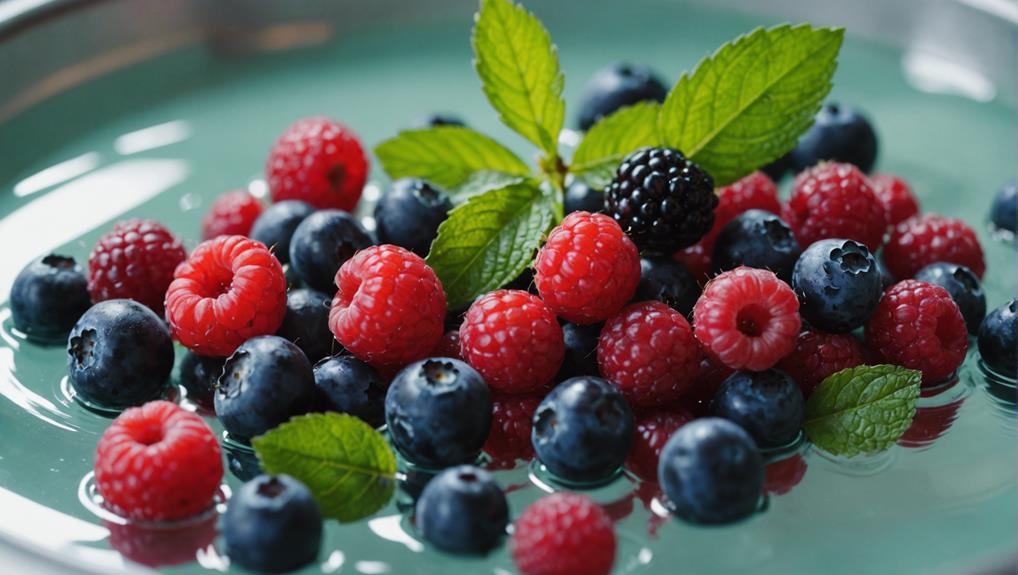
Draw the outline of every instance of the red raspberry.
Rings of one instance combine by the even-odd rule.
[[[633,297],[640,278],[640,260],[637,248],[614,220],[606,215],[583,212],[572,212],[549,235],[546,243],[539,252],[535,261],[535,283],[542,298],[559,317],[576,324],[591,324],[606,320],[614,314]]]
[[[785,495],[801,482],[807,470],[807,463],[801,455],[796,454],[792,456],[769,463],[765,466],[765,473],[764,492],[775,495]]]
[[[167,320],[175,338],[198,355],[220,357],[228,356],[243,342],[254,336],[272,334],[278,329],[286,312],[286,280],[280,263],[262,243],[239,236],[220,236],[199,245],[184,264],[179,266],[166,293]]]
[[[703,293],[694,308],[694,333],[706,351],[723,364],[734,369],[760,371],[770,368],[794,349],[801,323],[798,312],[799,302],[792,289],[772,272],[742,266],[719,275],[706,285]]]
[[[95,479],[98,491],[107,507],[118,514],[130,519],[150,521],[174,520],[195,515],[209,508],[223,476],[223,468],[219,445],[213,432],[201,418],[168,401],[152,401],[140,407],[127,409],[114,420],[98,442],[95,458]]]
[[[202,221],[202,239],[206,240],[223,235],[235,235],[248,236],[255,221],[263,210],[262,204],[251,194],[244,190],[232,190],[221,195],[215,199]]]
[[[869,179],[878,198],[887,211],[888,223],[893,226],[919,213],[919,205],[908,183],[899,177],[888,174],[875,174]]]
[[[804,397],[808,398],[815,388],[826,378],[832,374],[847,368],[866,364],[866,351],[861,341],[851,334],[830,334],[812,331],[806,331],[799,335],[795,348],[791,353],[779,362],[778,367],[789,375],[796,381],[803,393]]]
[[[890,363],[922,371],[924,384],[938,383],[950,377],[965,358],[968,345],[967,329],[959,309],[944,288],[912,279],[899,282],[887,289],[865,327],[866,344]]]
[[[665,410],[654,410],[638,414],[633,441],[625,466],[638,477],[646,481],[656,482],[659,457],[662,449],[669,438],[678,428],[693,420],[693,416],[681,408]]]
[[[463,360],[460,349],[460,338],[458,330],[451,330],[444,333],[437,346],[430,355],[434,357],[446,357]]]
[[[824,162],[800,174],[795,182],[792,194],[782,211],[782,217],[792,229],[800,245],[804,248],[821,239],[836,238],[852,239],[864,244],[873,253],[882,245],[888,227],[886,210],[876,195],[870,182],[858,168],[849,164]]]
[[[911,278],[921,269],[927,265],[938,262],[947,262],[965,265],[981,279],[985,271],[983,252],[975,233],[966,223],[959,219],[950,218],[935,214],[928,214],[911,218],[898,224],[893,230],[889,241],[883,252],[884,263],[895,278]]]
[[[674,260],[684,265],[694,276],[702,287],[709,280],[712,272],[711,251],[706,248],[702,239],[700,242],[677,252],[672,256]]]
[[[510,548],[516,566],[522,575],[608,575],[615,561],[616,540],[611,519],[603,509],[587,496],[568,492],[559,492],[541,498],[528,507],[515,522],[515,529],[510,542]]]
[[[134,562],[153,568],[174,566],[194,562],[198,552],[213,546],[218,534],[216,527],[218,515],[212,514],[195,525],[188,522],[178,526],[150,525],[134,523],[115,523],[111,521],[103,521],[103,526],[109,530],[109,545],[124,557]]]
[[[633,406],[654,406],[674,401],[692,386],[700,368],[700,351],[688,322],[684,316],[661,302],[645,301],[625,307],[602,328],[597,349],[598,368],[602,376],[614,383]]]
[[[483,450],[495,460],[501,462],[513,462],[517,459],[528,459],[533,453],[531,434],[533,416],[542,398],[538,395],[495,395],[492,400],[492,421],[490,431]]]
[[[293,199],[304,201],[320,209],[334,208],[351,212],[359,200],[368,172],[368,163],[358,138],[349,128],[328,118],[320,117],[311,117],[299,120],[287,128],[274,145],[268,157],[266,171],[270,192],[274,201]]]
[[[712,252],[715,239],[723,227],[745,211],[752,209],[760,209],[779,215],[781,211],[781,205],[779,201],[777,186],[767,175],[759,170],[729,185],[721,188],[717,191],[719,202],[715,210],[715,221],[710,231],[701,241],[708,252]]]
[[[497,290],[479,298],[469,307],[460,330],[461,352],[466,361],[479,372],[492,390],[504,393],[516,394],[533,392],[551,383],[561,365],[564,355],[564,335],[550,308],[537,296],[518,290]]]
[[[159,223],[151,220],[131,219],[115,223],[112,230],[98,240],[89,257],[89,276],[88,289],[94,303],[117,298],[129,298],[145,305],[162,317],[164,309],[163,300],[176,268],[187,256],[181,242]]]
[[[330,329],[340,343],[355,356],[381,369],[400,367],[427,356],[442,339],[447,305],[441,282],[421,257],[401,247],[390,245],[368,247],[357,253],[340,267],[335,280],[338,290],[332,303],[329,318]]]
[[[911,425],[897,441],[898,445],[913,449],[918,449],[927,447],[942,436],[951,428],[958,417],[960,408],[964,401],[963,397],[946,404],[926,407],[921,406],[917,408]]]

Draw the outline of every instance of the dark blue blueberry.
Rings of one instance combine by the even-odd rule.
[[[616,387],[604,379],[589,376],[568,379],[555,387],[538,406],[533,419],[532,441],[537,457],[554,476],[570,482],[593,483],[607,479],[623,464],[630,448],[634,427],[633,416],[629,406]]]
[[[597,70],[585,86],[582,97],[578,122],[580,129],[586,131],[601,118],[609,115],[620,108],[644,101],[652,101],[663,102],[667,94],[667,89],[657,75],[649,68],[645,66],[625,63],[619,63]]]
[[[113,408],[139,405],[158,396],[165,387],[174,365],[174,351],[171,336],[164,322],[147,307],[132,300],[116,299],[98,303],[83,314],[71,330],[68,340],[68,367],[69,381],[79,397],[87,402]]]
[[[950,295],[959,308],[965,321],[968,332],[972,335],[976,335],[986,313],[986,298],[978,278],[968,267],[952,263],[938,262],[924,267],[915,275],[915,279],[943,287]]]
[[[684,265],[675,261],[669,256],[650,256],[641,258],[641,278],[632,301],[642,301],[653,300],[662,302],[684,315],[688,316],[700,295],[701,289],[696,279]]]
[[[445,221],[452,207],[452,203],[447,195],[423,180],[406,178],[395,181],[387,192],[380,198],[375,208],[376,233],[380,243],[399,245],[423,257],[428,254],[432,242],[437,235],[440,224]]]
[[[562,365],[555,381],[563,381],[572,377],[585,376],[599,376],[599,371],[597,361],[597,346],[601,329],[604,324],[580,325],[565,322],[562,326],[565,345],[565,352]]]
[[[75,323],[91,306],[86,277],[81,267],[70,257],[52,254],[34,261],[21,270],[13,282],[10,292],[10,305],[14,326],[31,338],[46,341],[59,341],[64,339]]]
[[[464,465],[445,470],[428,483],[417,503],[415,517],[416,525],[424,539],[439,549],[447,552],[461,554],[483,554],[495,548],[504,538],[509,519],[508,504],[504,493],[490,473],[474,466]]]
[[[430,113],[417,118],[412,122],[412,129],[425,129],[446,126],[450,126],[465,127],[465,122],[458,117],[447,113]]]
[[[215,410],[224,428],[236,439],[245,440],[255,437],[285,422],[293,416],[306,413],[312,408],[316,393],[311,365],[302,351],[289,341],[277,336],[259,336],[246,341],[225,361],[214,399]]]
[[[713,267],[716,272],[726,271],[743,265],[755,268],[772,270],[783,281],[790,283],[793,269],[801,253],[799,245],[788,225],[777,215],[763,210],[751,209],[739,215],[723,227],[716,239],[712,256]]]
[[[294,200],[285,200],[273,204],[262,212],[253,224],[249,237],[264,244],[271,249],[279,261],[284,264],[289,262],[289,249],[292,237],[296,229],[301,222],[315,211],[313,206],[305,202]]]
[[[737,371],[725,379],[714,398],[713,405],[713,414],[736,423],[751,435],[760,447],[777,447],[785,445],[794,440],[802,427],[804,415],[804,399],[800,389],[793,379],[781,371],[772,369],[760,372]]]
[[[1013,234],[1017,231],[1018,225],[1018,179],[1004,185],[997,193],[994,198],[991,209],[990,217],[990,221],[995,229],[1009,231]]]
[[[796,168],[795,160],[793,156],[793,152],[791,150],[778,159],[771,163],[761,168],[761,170],[772,179],[775,183],[779,183],[787,174],[795,172]]]
[[[883,292],[881,276],[875,260],[866,247],[852,240],[830,239],[816,242],[803,252],[795,266],[792,278],[792,286],[800,301],[800,314],[813,328],[830,333],[841,333],[848,332],[863,325],[876,307]]]
[[[797,169],[801,170],[813,166],[823,159],[851,163],[864,172],[869,173],[874,165],[878,151],[878,139],[873,127],[865,115],[857,109],[835,103],[829,103],[824,105],[816,115],[813,124],[800,139],[793,153]]]
[[[268,573],[282,573],[296,570],[315,561],[319,554],[323,528],[319,507],[306,486],[288,475],[261,475],[244,484],[230,499],[223,520],[223,534],[227,553],[232,563],[252,571]]]
[[[289,251],[290,265],[307,286],[325,293],[335,293],[336,289],[334,282],[335,276],[339,268],[358,251],[372,245],[372,239],[351,214],[340,210],[320,210],[305,218],[297,227],[292,236]]]
[[[764,462],[751,436],[739,426],[725,419],[709,417],[695,420],[679,428],[669,439],[662,450],[658,468],[658,479],[672,509],[679,517],[696,523],[709,524],[731,523],[751,515],[758,507],[764,483]]]
[[[990,312],[983,321],[978,334],[978,347],[982,360],[993,370],[1012,379],[1018,378],[1018,342],[1016,316],[1016,300],[1012,299],[1010,302]]]
[[[393,445],[405,459],[419,466],[436,469],[475,461],[488,435],[492,417],[492,404],[489,390],[480,374],[464,362],[448,358],[423,359],[411,364],[398,373],[388,389],[385,400],[385,418]]]
[[[341,347],[334,337],[328,325],[329,312],[332,296],[310,289],[292,289],[287,294],[287,310],[282,323],[275,334],[292,342],[304,352],[309,361],[313,363],[340,351]]]
[[[384,403],[386,392],[386,384],[376,370],[362,361],[350,355],[338,355],[326,359],[315,365],[313,369],[319,408],[324,410],[350,414],[361,419],[373,427],[380,427],[384,422]]]
[[[895,284],[896,280],[887,268],[882,259],[876,259],[877,266],[881,279],[881,284],[883,291]]]
[[[599,190],[593,189],[581,180],[574,180],[567,186],[564,196],[564,213],[567,214],[578,211],[583,211],[593,213],[598,213],[604,211],[604,193]]]
[[[203,407],[211,408],[213,400],[213,392],[225,362],[225,358],[200,356],[186,350],[179,366],[179,380],[181,385],[187,392],[188,398]]]
[[[232,475],[238,479],[246,482],[263,473],[260,463],[255,452],[251,450],[243,449],[224,449],[222,450],[226,453],[227,466]]]

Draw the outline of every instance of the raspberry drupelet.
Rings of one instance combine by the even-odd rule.
[[[510,549],[516,566],[523,575],[609,575],[615,559],[616,539],[611,519],[604,509],[585,495],[566,492],[560,492],[546,496],[530,505],[516,520],[514,533],[510,541]]]
[[[160,223],[150,220],[131,219],[115,223],[112,229],[98,240],[89,257],[88,264],[89,272],[88,287],[93,303],[120,298],[132,299],[150,308],[158,315],[163,315],[165,291],[173,279],[175,269],[188,255],[179,240]]]
[[[778,368],[790,375],[800,387],[804,397],[808,398],[815,388],[827,377],[846,368],[855,367],[866,363],[866,351],[861,341],[851,334],[831,334],[815,331],[805,331],[799,335],[795,349],[778,363]]]
[[[919,204],[908,183],[900,177],[889,174],[874,174],[870,179],[877,197],[885,207],[887,212],[889,225],[893,226],[919,213]]]

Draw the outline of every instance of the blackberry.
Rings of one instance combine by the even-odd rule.
[[[718,202],[711,177],[695,164],[689,161],[677,150],[666,148],[642,148],[628,155],[619,166],[614,181],[607,187],[605,201],[606,213],[613,217],[641,250],[666,255],[696,243],[710,230],[714,222],[714,210]]]

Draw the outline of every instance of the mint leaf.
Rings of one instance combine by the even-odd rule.
[[[570,170],[594,189],[603,189],[610,183],[616,169],[626,155],[641,147],[658,145],[660,141],[657,128],[657,121],[660,106],[655,102],[645,102],[623,108],[597,122],[582,139],[573,156]]]
[[[725,185],[778,158],[794,146],[799,135],[809,127],[824,98],[829,92],[844,29],[814,28],[806,24],[797,26],[783,25],[769,29],[758,29],[725,45],[700,63],[692,75],[684,74],[663,103],[659,117],[659,130],[665,144],[678,149],[712,175],[717,186]]]
[[[523,176],[507,174],[502,172],[487,170],[482,170],[473,173],[459,185],[450,189],[448,193],[454,204],[458,205],[466,201],[470,198],[494,190],[521,183],[527,179]]]
[[[426,261],[440,278],[451,310],[459,309],[469,304],[479,295],[495,289],[516,278],[531,262],[542,237],[551,225],[555,211],[554,201],[530,181],[493,190],[471,198],[464,204],[451,211],[447,220],[441,224]]]
[[[472,39],[475,56],[475,66],[482,83],[482,88],[491,104],[499,114],[503,123],[539,147],[550,156],[557,155],[557,140],[564,121],[565,103],[561,96],[564,82],[564,78],[560,70],[556,50],[547,31],[535,16],[522,7],[508,0],[481,0]]]
[[[385,438],[370,426],[357,418],[346,414],[326,413],[298,416],[251,441],[264,470],[268,473],[290,475],[304,483],[311,491],[325,516],[344,522],[354,521],[373,514],[385,505],[393,494],[395,485],[396,459]]]
[[[818,386],[806,403],[804,428],[809,439],[818,447],[833,454],[849,457],[864,453],[873,453],[888,449],[908,429],[914,416],[922,377],[921,372],[891,365],[875,365],[849,368],[831,375]]]
[[[405,131],[377,146],[375,152],[387,174],[394,179],[405,177],[422,178],[442,187],[451,188],[461,185],[475,172],[483,170],[495,171],[512,175],[527,176],[530,172],[529,167],[512,152],[494,140],[480,133],[464,127],[454,126],[440,126],[431,129]]]

